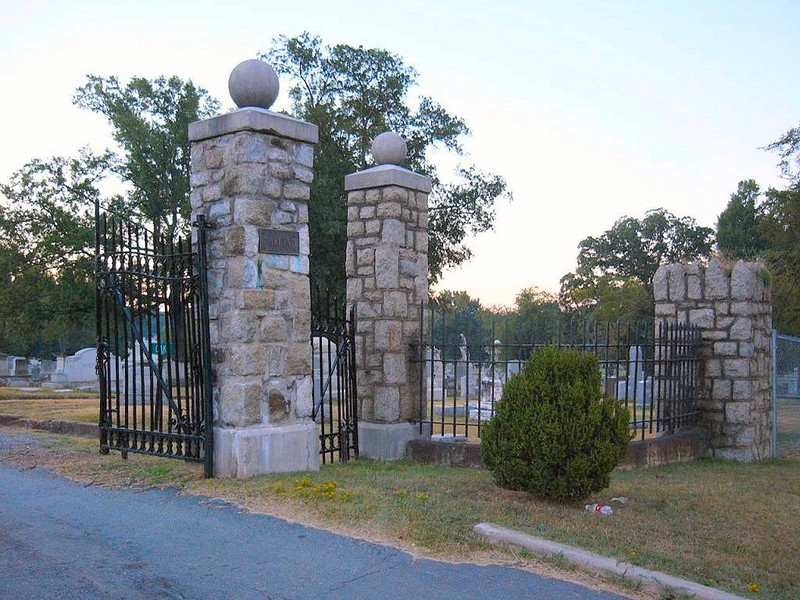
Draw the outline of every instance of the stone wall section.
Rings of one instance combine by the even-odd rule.
[[[772,327],[770,290],[767,271],[763,264],[740,261],[731,266],[713,258],[707,263],[673,264],[660,267],[654,277],[655,316],[672,322],[695,324],[700,328],[703,344],[701,373],[703,388],[700,401],[701,423],[708,437],[708,452],[714,456],[745,461],[769,458],[771,445],[771,333]]]
[[[411,343],[420,339],[420,305],[428,300],[428,192],[395,185],[367,189],[359,189],[348,192],[348,239],[346,255],[347,293],[348,304],[354,304],[356,316],[356,363],[358,367],[357,387],[361,421],[384,424],[419,421],[419,373],[411,359]]]

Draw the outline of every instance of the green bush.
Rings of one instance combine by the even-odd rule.
[[[611,472],[624,457],[631,437],[628,410],[614,399],[604,397],[601,374],[594,355],[572,349],[560,350],[550,347],[535,353],[519,374],[511,378],[505,387],[494,418],[484,426],[481,438],[483,459],[499,486],[515,490],[522,490],[546,499],[559,501],[578,500],[609,486]]]

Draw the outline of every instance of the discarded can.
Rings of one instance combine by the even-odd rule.
[[[588,512],[594,512],[605,516],[609,516],[613,514],[613,509],[611,506],[600,504],[587,504],[584,509]]]

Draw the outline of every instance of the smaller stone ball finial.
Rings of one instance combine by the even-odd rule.
[[[402,137],[393,132],[389,131],[378,135],[373,141],[371,149],[372,155],[378,165],[387,164],[399,165],[406,159],[407,153],[407,146]]]
[[[239,108],[252,107],[269,109],[277,98],[280,87],[278,76],[270,65],[260,60],[254,59],[249,59],[238,64],[232,71],[229,78],[228,86],[231,97]]]

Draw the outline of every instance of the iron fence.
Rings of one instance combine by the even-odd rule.
[[[800,456],[800,338],[781,334],[773,331],[773,432],[773,457]]]
[[[631,417],[630,425],[639,440],[693,426],[697,424],[700,389],[700,333],[696,326],[649,321],[636,323],[544,320],[521,327],[513,319],[477,317],[465,320],[464,315],[423,306],[420,310],[423,335],[413,350],[420,373],[420,412],[424,416],[421,426],[430,425],[433,436],[480,439],[482,427],[492,418],[506,382],[521,370],[526,362],[538,349],[552,345],[562,348],[575,348],[593,353],[597,358],[606,395],[617,399],[629,409]]]

